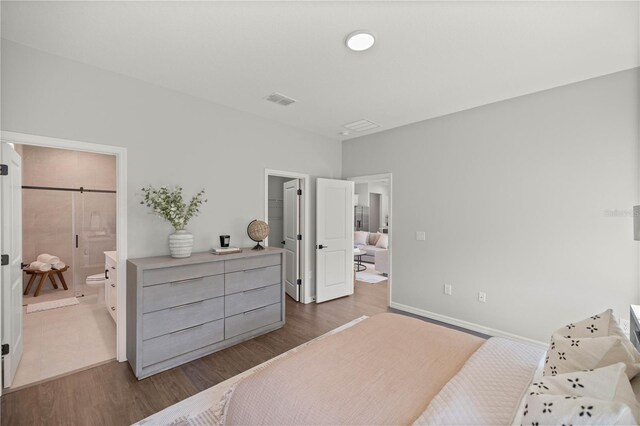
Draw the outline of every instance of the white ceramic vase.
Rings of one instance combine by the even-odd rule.
[[[169,246],[171,257],[176,258],[185,258],[190,257],[193,247],[194,243],[194,239],[193,235],[189,232],[185,230],[178,230],[173,233],[169,235]]]

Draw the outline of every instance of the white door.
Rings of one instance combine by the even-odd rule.
[[[353,274],[353,209],[354,183],[350,181],[324,179],[318,178],[317,183],[316,231],[316,302],[318,303],[348,295],[353,294],[354,279]]]
[[[299,179],[284,182],[283,187],[284,212],[283,210],[283,237],[285,253],[285,263],[286,267],[285,286],[286,293],[296,301],[300,301],[300,285],[298,284],[300,277],[300,241],[298,237],[300,234],[300,197],[299,193],[300,187]]]
[[[7,175],[0,176],[2,192],[1,199],[1,227],[2,231],[1,246],[1,255],[8,255],[8,265],[1,266],[2,330],[2,344],[9,344],[9,353],[4,355],[3,374],[5,388],[11,386],[14,377],[23,352],[22,313],[22,292],[23,286],[21,265],[22,261],[22,220],[21,203],[22,199],[21,178],[21,158],[9,144],[2,142],[1,147],[0,163],[7,166]]]

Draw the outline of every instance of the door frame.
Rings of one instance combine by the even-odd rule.
[[[118,276],[117,302],[119,307],[126,307],[126,285],[127,233],[127,148],[86,142],[13,132],[1,130],[0,135],[0,141],[8,143],[45,147],[111,155],[116,156],[116,248],[118,260],[117,264]],[[116,355],[119,362],[126,362],[126,309],[120,308],[117,314],[117,322]]]
[[[353,181],[355,183],[366,183],[383,179],[388,179],[389,183],[389,213],[388,236],[389,240],[388,244],[389,256],[388,293],[388,299],[387,303],[390,304],[392,297],[392,293],[393,285],[392,287],[393,271],[393,254],[394,250],[392,249],[393,229],[393,184],[392,173],[381,173],[381,174],[358,176],[345,178],[345,180]]]
[[[310,224],[309,216],[310,210],[309,206],[310,198],[310,176],[307,174],[265,168],[264,173],[264,220],[268,222],[268,184],[269,176],[289,178],[301,180],[302,195],[301,206],[302,210],[300,216],[301,220],[300,227],[303,237],[302,244],[300,244],[301,253],[300,257],[301,261],[300,269],[302,277],[302,283],[300,291],[300,302],[306,304],[313,302],[313,298],[311,294],[311,263],[309,257],[312,250],[309,228]],[[265,241],[265,245],[268,246],[268,237]]]

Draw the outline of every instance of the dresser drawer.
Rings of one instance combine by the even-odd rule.
[[[267,286],[272,284],[281,283],[281,267],[279,265],[255,269],[253,269],[225,274],[225,294],[231,294],[245,291]]]
[[[224,319],[211,322],[151,339],[142,342],[142,366],[145,367],[177,356],[218,342],[224,340]]]
[[[277,303],[263,307],[229,317],[225,318],[225,338],[228,339],[236,336],[282,320],[281,315],[281,303]]]
[[[271,254],[273,255],[268,255],[237,259],[229,260],[225,261],[225,271],[226,273],[267,267],[267,266],[278,265],[281,263],[281,256],[278,254]]]
[[[224,295],[224,275],[216,275],[214,276],[206,276],[198,278],[155,285],[142,288],[143,298],[143,313],[155,311],[217,297]]]
[[[217,297],[219,298],[205,300],[185,305],[181,305],[158,311],[147,313],[143,315],[143,340],[145,340],[205,323],[220,319],[224,317],[224,297]]]
[[[281,284],[276,284],[269,286],[245,291],[225,296],[224,311],[225,309],[225,316],[230,316],[234,315],[279,302],[282,297],[282,289]]]
[[[191,279],[206,276],[224,274],[224,261],[211,262],[198,264],[162,268],[145,270],[143,274],[143,286],[148,286],[158,284]]]

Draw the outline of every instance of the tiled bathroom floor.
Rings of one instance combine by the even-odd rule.
[[[37,303],[51,301],[75,296],[75,291],[71,281],[67,281],[69,289],[65,291],[60,284],[58,289],[54,289],[48,281],[45,285],[44,284],[38,297],[34,297],[33,295],[35,291],[35,284],[28,295],[23,295],[23,307],[30,303]],[[80,291],[83,294],[87,296],[92,295],[97,295],[97,289],[82,285]]]
[[[78,298],[81,304],[27,314],[23,307],[24,329],[24,352],[11,388],[13,389],[114,359],[116,355],[116,326],[103,303],[97,303],[97,295]]]

